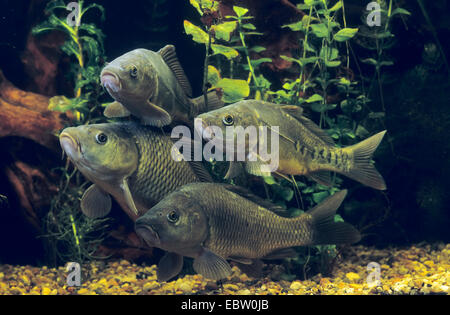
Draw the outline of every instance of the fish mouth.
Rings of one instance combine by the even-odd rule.
[[[135,226],[135,230],[137,234],[138,235],[143,239],[148,246],[153,247],[157,247],[161,244],[160,239],[157,233],[150,225],[137,223]]]
[[[104,71],[101,75],[101,85],[105,87],[109,92],[118,93],[122,88],[122,86],[121,81],[117,74],[108,71]]]
[[[59,138],[60,144],[63,149],[68,155],[71,159],[76,160],[81,156],[81,147],[77,139],[73,137],[73,136],[66,132],[61,133],[61,134]]]

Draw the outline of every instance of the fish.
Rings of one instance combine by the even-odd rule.
[[[115,123],[92,124],[66,128],[62,131],[59,137],[60,145],[70,160],[75,166],[87,179],[93,183],[84,193],[81,200],[81,210],[87,216],[93,218],[105,217],[110,211],[112,203],[111,196],[117,201],[122,208],[133,221],[175,189],[190,182],[212,181],[212,178],[200,162],[176,161],[173,156],[177,157],[180,153],[172,155],[172,150],[176,150],[170,137],[165,135],[158,128],[140,125],[136,122],[119,122]]]
[[[358,242],[361,237],[359,232],[350,224],[343,222],[334,222],[334,216],[337,209],[345,198],[347,191],[342,190],[329,197],[317,206],[294,218],[281,217],[274,212],[270,202],[250,193],[244,188],[228,184],[210,183],[192,183],[183,186],[168,195],[156,205],[135,221],[135,232],[150,246],[162,249],[167,252],[158,263],[157,275],[158,281],[166,281],[174,277],[181,271],[183,264],[183,257],[193,258],[193,267],[195,272],[209,279],[218,280],[228,277],[232,272],[228,260],[236,262],[241,269],[245,269],[247,274],[261,275],[262,259],[278,259],[295,255],[293,247],[326,244],[348,244]]]
[[[115,101],[107,106],[103,114],[109,118],[126,117],[130,115],[138,117],[143,124],[159,127],[169,125],[174,121],[192,125],[193,118],[201,113],[222,107],[223,103],[215,91],[207,93],[207,105],[203,96],[191,100],[192,89],[183,69],[179,62],[173,45],[167,45],[157,52],[141,48],[130,51],[115,59],[103,68],[100,75],[101,83]]]
[[[279,175],[285,178],[290,178],[286,175],[304,175],[321,184],[328,186],[332,185],[331,172],[336,172],[377,190],[386,190],[386,185],[384,179],[371,162],[373,154],[385,135],[386,131],[382,131],[354,145],[341,148],[335,146],[334,140],[323,130],[312,121],[304,116],[301,107],[293,105],[276,104],[258,100],[245,100],[199,115],[195,124],[196,131],[206,139],[210,140],[216,138],[226,144],[234,141],[236,153],[238,146],[237,133],[225,136],[228,127],[242,126],[244,128],[251,126],[267,126],[269,132],[273,132],[277,134],[279,140],[278,161],[278,169],[271,171],[264,170],[262,166],[267,165],[267,161],[257,156],[254,152],[257,145],[263,144],[259,138],[250,144],[250,140],[245,143],[246,157],[243,162],[231,162],[225,178],[231,178],[239,174],[239,166],[243,163],[246,170],[251,174],[259,176]],[[224,136],[216,135],[211,130],[215,127],[220,129]],[[271,138],[267,136],[267,147],[271,142]],[[226,151],[225,145],[219,149]],[[256,156],[250,161],[251,154]],[[273,128],[278,126],[278,131]]]

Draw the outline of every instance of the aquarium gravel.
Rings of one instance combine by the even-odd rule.
[[[259,279],[253,279],[240,272],[237,267],[233,267],[233,274],[221,284],[204,279],[201,275],[186,275],[173,281],[160,283],[156,281],[156,266],[140,266],[125,260],[104,263],[99,261],[81,266],[86,279],[81,287],[66,287],[66,271],[64,267],[54,268],[41,267],[0,265],[0,294],[73,295],[100,295],[104,294],[123,295],[189,294],[260,295],[284,295],[349,294],[353,295],[376,294],[450,294],[450,244],[420,244],[405,249],[397,248],[376,249],[363,246],[354,246],[344,259],[337,261],[331,277],[325,277],[319,274],[304,281],[296,280],[292,281],[276,280],[276,270],[270,265],[265,268],[266,277]],[[365,282],[371,270],[367,271],[367,266],[371,261],[380,264],[380,283],[371,285]]]

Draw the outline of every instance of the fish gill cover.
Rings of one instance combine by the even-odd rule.
[[[167,44],[175,44],[178,58],[190,81],[195,97],[201,94],[205,105],[212,92],[218,93],[225,104],[233,104],[247,99],[301,107],[305,115],[329,136],[339,148],[353,145],[383,130],[389,130],[375,155],[376,165],[387,179],[388,192],[373,191],[334,173],[328,186],[301,176],[272,176],[256,177],[243,173],[232,179],[226,178],[228,163],[216,161],[205,164],[216,181],[244,186],[260,197],[278,206],[283,217],[297,217],[346,187],[349,193],[340,211],[332,220],[352,222],[361,233],[366,244],[408,243],[412,240],[421,240],[412,232],[419,225],[422,235],[439,236],[449,218],[444,208],[449,196],[442,188],[445,180],[436,185],[429,176],[429,165],[437,160],[426,160],[417,167],[404,147],[416,146],[410,139],[417,137],[413,130],[406,130],[405,120],[414,122],[423,137],[435,120],[447,126],[445,115],[434,112],[435,107],[425,108],[415,101],[426,95],[435,103],[445,105],[446,97],[442,96],[447,84],[448,66],[442,42],[422,1],[410,6],[402,1],[378,1],[377,15],[354,1],[283,1],[269,2],[196,0],[184,1],[182,10],[174,10],[181,5],[167,0],[147,1],[141,13],[133,9],[137,4],[124,5],[114,2],[78,1],[77,13],[70,24],[68,18],[67,1],[57,0],[46,3],[45,16],[31,31],[33,39],[49,41],[60,56],[57,61],[60,83],[48,99],[48,110],[60,123],[47,130],[58,136],[64,127],[116,122],[121,119],[106,118],[102,111],[113,101],[101,84],[100,75],[107,62],[138,47],[157,52]],[[132,222],[119,210],[107,218],[92,219],[83,215],[80,209],[88,193],[88,178],[70,163],[68,158],[62,163],[52,162],[50,174],[43,174],[53,187],[47,195],[49,201],[35,214],[37,207],[25,207],[34,223],[33,228],[46,248],[46,254],[41,261],[52,266],[68,262],[104,259],[110,256],[157,262],[161,252],[145,247],[133,232]],[[334,245],[316,245],[297,248],[295,256],[278,262],[282,269],[277,278],[291,281],[318,273],[330,274],[339,258],[341,248]],[[406,42],[397,33],[404,35],[407,28],[420,29],[409,21],[413,11],[414,16],[423,16],[422,28],[427,30],[429,37],[420,39],[424,42],[422,56],[411,67],[402,59],[406,53],[400,46]],[[403,163],[412,167],[420,180],[413,185],[404,168],[398,168]],[[123,37],[127,30],[122,22],[120,31],[112,26],[119,16],[129,23],[130,40]],[[0,208],[11,207],[7,193],[0,200]],[[127,191],[134,191],[126,183],[124,191],[124,201],[130,206]],[[404,202],[414,205],[416,210],[408,215]],[[413,190],[415,198],[402,197],[409,189]],[[416,148],[414,159],[425,150]],[[189,274],[192,270],[188,263],[183,272]],[[439,132],[432,128],[431,133],[438,139]],[[441,147],[448,148],[448,143],[435,144]],[[14,166],[26,173],[20,163]],[[6,79],[1,78],[0,85],[5,86]],[[176,76],[181,87],[186,85]],[[39,92],[38,83],[33,88]],[[7,99],[6,91],[1,96]]]

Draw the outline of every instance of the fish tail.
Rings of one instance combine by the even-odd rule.
[[[367,139],[348,148],[347,149],[353,152],[353,164],[349,171],[344,173],[347,176],[363,184],[378,190],[386,190],[386,185],[384,180],[371,162],[372,157],[374,152],[378,147],[387,130],[380,132]]]
[[[312,209],[304,213],[310,215],[312,219],[312,232],[311,245],[338,244],[349,244],[358,242],[361,238],[360,233],[350,224],[343,222],[335,222],[334,217],[338,208],[341,204],[347,194],[347,190],[342,190],[329,197]]]
[[[197,113],[199,114],[211,111],[220,108],[224,106],[224,104],[220,97],[215,90],[214,90],[207,93],[207,103],[205,103],[205,99],[203,94],[202,96],[192,99],[191,98],[192,104],[193,103]]]

